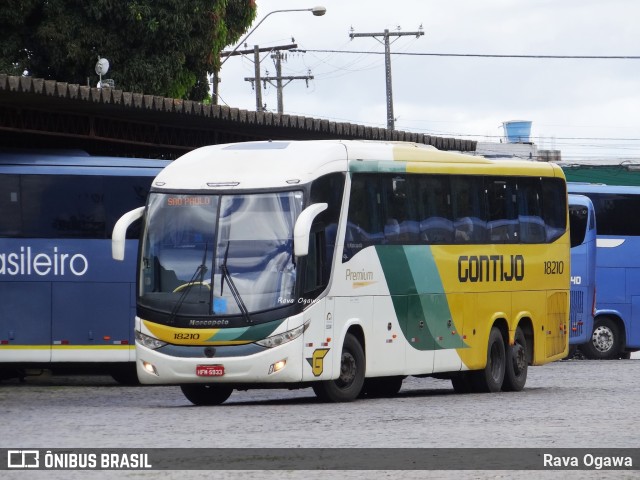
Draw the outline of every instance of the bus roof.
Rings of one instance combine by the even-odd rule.
[[[627,194],[640,194],[640,186],[622,186],[588,183],[574,182],[568,182],[567,184],[569,192],[576,193],[604,193]]]
[[[592,203],[590,199],[586,196],[581,194],[571,193],[568,196],[568,201],[569,205],[592,206]]]
[[[540,162],[503,160],[491,160],[483,157],[438,150],[431,146],[406,142],[364,141],[350,140],[312,140],[308,141],[272,141],[214,145],[196,149],[179,158],[161,172],[153,183],[154,187],[165,189],[190,189],[199,190],[222,189],[251,189],[289,186],[306,183],[321,175],[333,172],[359,171],[382,172],[400,172],[469,173],[477,169],[478,174],[485,173],[565,177],[557,165]]]
[[[40,152],[0,151],[0,173],[23,173],[64,174],[113,174],[130,173],[134,171],[139,174],[149,170],[145,175],[153,175],[171,162],[167,160],[116,157],[90,156],[81,151]]]

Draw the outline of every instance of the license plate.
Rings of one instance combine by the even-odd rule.
[[[215,377],[224,376],[224,365],[198,365],[196,368],[196,375],[203,377]]]

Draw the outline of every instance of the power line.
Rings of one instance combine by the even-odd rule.
[[[416,38],[425,35],[421,25],[419,30],[415,32],[391,32],[387,29],[380,33],[354,33],[353,28],[352,27],[349,36],[351,39],[361,37],[372,37],[384,45],[385,51],[379,53],[384,53],[385,58],[387,114],[387,127],[389,130],[393,130],[395,121],[393,113],[392,82],[390,58],[391,53],[390,48],[391,42],[389,37],[397,37],[396,40],[403,36],[416,36]],[[382,41],[377,38],[382,37]]]
[[[462,53],[446,53],[424,52],[391,52],[391,55],[420,56],[453,57],[501,58],[543,59],[568,59],[591,60],[640,60],[640,56],[622,55],[529,55],[507,54],[484,54]],[[309,52],[314,53],[333,53],[356,54],[367,54],[384,55],[386,52],[370,51],[338,50],[320,49],[296,49],[292,52],[298,52],[305,53]]]

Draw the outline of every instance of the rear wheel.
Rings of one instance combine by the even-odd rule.
[[[526,345],[526,340],[523,332],[519,326],[515,331],[514,345],[508,347],[506,354],[505,372],[504,381],[502,387],[502,391],[521,391],[524,387],[527,379],[528,363]]]
[[[203,406],[220,405],[229,398],[233,390],[232,388],[224,385],[202,384],[188,384],[180,386],[182,392],[189,401],[196,405]]]
[[[322,381],[314,383],[312,387],[317,397],[324,401],[337,402],[346,402],[355,400],[361,392],[364,383],[365,369],[365,357],[364,352],[360,343],[353,334],[346,334],[341,357],[340,376],[334,380]]]
[[[594,329],[592,335],[591,340],[580,347],[585,356],[590,359],[614,359],[619,357],[621,353],[622,339],[620,329],[614,320],[608,317],[600,317],[594,323]]]
[[[482,370],[468,372],[473,385],[473,391],[478,392],[497,392],[501,390],[505,375],[506,356],[505,351],[504,341],[499,329],[494,327],[492,328],[489,336],[486,367]]]

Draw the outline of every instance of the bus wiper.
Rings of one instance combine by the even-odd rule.
[[[204,277],[208,269],[206,265],[206,259],[208,251],[208,243],[205,243],[205,247],[203,257],[201,264],[197,266],[190,280],[185,284],[181,294],[171,312],[169,318],[169,323],[173,323],[177,314],[180,310],[185,300],[194,284],[199,284],[201,288],[204,284]],[[195,279],[199,277],[199,281],[197,283]]]
[[[236,303],[247,323],[252,323],[252,320],[244,302],[232,279],[227,267],[227,260],[229,251],[230,243],[228,240],[225,253],[222,264],[220,266],[222,273],[221,286],[220,293],[222,296],[223,287],[223,283],[226,279],[227,284],[229,285],[229,289]]]

